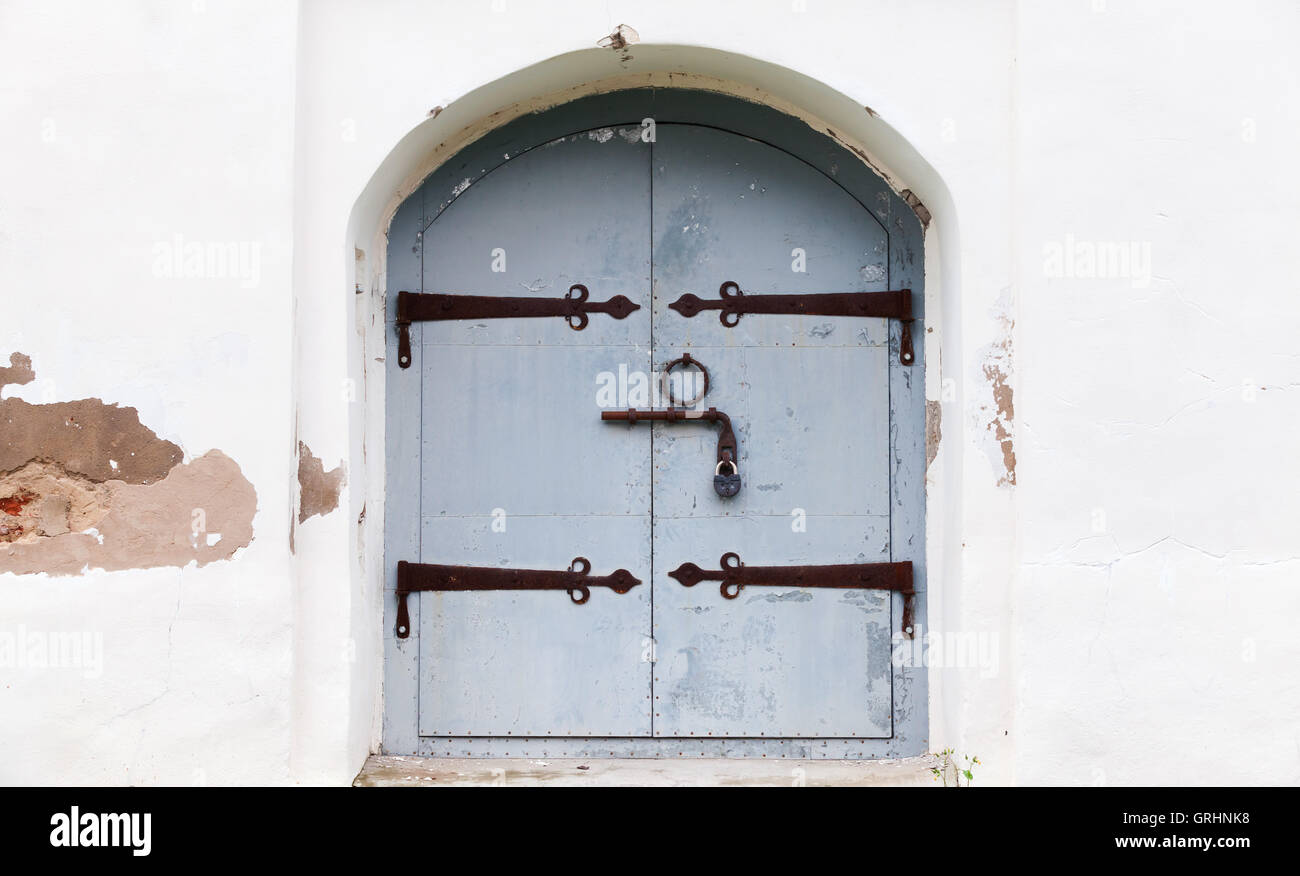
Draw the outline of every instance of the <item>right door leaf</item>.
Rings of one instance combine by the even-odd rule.
[[[684,586],[667,575],[686,561],[715,570],[723,553],[736,552],[748,566],[776,566],[890,562],[889,329],[885,318],[749,315],[727,328],[710,312],[688,319],[667,307],[686,292],[713,299],[724,280],[756,294],[879,291],[889,288],[889,234],[870,212],[825,175],[784,151],[748,138],[710,128],[661,124],[653,151],[653,360],[656,368],[688,351],[710,369],[711,390],[701,405],[727,411],[738,433],[743,489],[732,498],[720,498],[700,470],[713,455],[712,433],[656,424],[653,428],[653,626],[656,645],[653,728],[656,736],[791,737],[888,737],[892,735],[891,598],[887,591],[778,587],[746,588],[735,600],[723,599],[715,585]]]

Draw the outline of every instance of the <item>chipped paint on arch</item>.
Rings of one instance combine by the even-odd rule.
[[[136,409],[90,399],[34,405],[20,399],[0,399],[0,422],[4,426],[0,452],[0,573],[78,575],[89,569],[120,570],[207,563],[227,559],[253,540],[252,520],[257,508],[256,492],[235,462],[217,449],[184,463],[182,449],[141,424]],[[10,368],[0,369],[0,385],[28,383],[35,377],[29,357],[14,353]]]

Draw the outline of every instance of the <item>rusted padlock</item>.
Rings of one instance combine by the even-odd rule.
[[[714,485],[715,492],[722,498],[729,498],[737,495],[741,487],[741,479],[735,462],[730,460],[721,460],[715,468]],[[723,465],[731,466],[731,474],[722,474]]]

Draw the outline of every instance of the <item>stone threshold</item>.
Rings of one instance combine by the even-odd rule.
[[[371,755],[352,784],[358,787],[468,787],[498,786],[517,787],[707,787],[736,786],[943,787],[930,770],[939,762],[931,756],[891,760],[849,761],[844,760],[687,758],[662,759],[494,758],[439,758],[412,756]]]

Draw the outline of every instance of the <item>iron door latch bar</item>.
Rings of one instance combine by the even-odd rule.
[[[603,302],[590,301],[587,286],[574,283],[564,297],[553,298],[511,297],[428,293],[399,292],[395,323],[399,333],[399,367],[409,369],[411,362],[409,327],[411,322],[482,319],[564,317],[572,329],[580,331],[587,326],[589,313],[604,313],[621,320],[640,307],[625,296],[616,295]]]
[[[670,407],[666,409],[634,409],[601,412],[601,421],[622,421],[632,425],[641,421],[662,421],[672,423],[691,422],[720,423],[721,427],[718,435],[715,474],[724,465],[731,466],[734,475],[738,475],[738,443],[728,415],[711,407],[706,410],[696,410]]]
[[[910,289],[876,292],[795,294],[745,294],[734,281],[726,281],[720,286],[718,300],[706,300],[687,292],[668,306],[689,319],[706,310],[718,310],[720,322],[727,327],[735,327],[743,314],[779,314],[897,318],[901,322],[900,362],[904,365],[913,365],[914,357],[910,326],[913,320]]]
[[[914,621],[914,598],[912,562],[908,561],[881,563],[793,566],[745,566],[736,552],[727,552],[720,558],[721,571],[708,571],[688,562],[667,574],[689,588],[704,580],[719,581],[722,597],[735,600],[743,588],[750,586],[838,588],[843,589],[874,589],[900,592],[904,598],[902,629],[907,638],[912,638]]]
[[[590,576],[591,562],[583,557],[576,557],[567,570],[539,570],[428,564],[398,561],[397,586],[398,607],[396,631],[397,638],[407,638],[411,629],[406,595],[419,591],[555,590],[566,590],[573,602],[580,605],[588,601],[591,587],[608,587],[616,593],[624,594],[642,582],[625,569],[619,569],[610,575]]]

